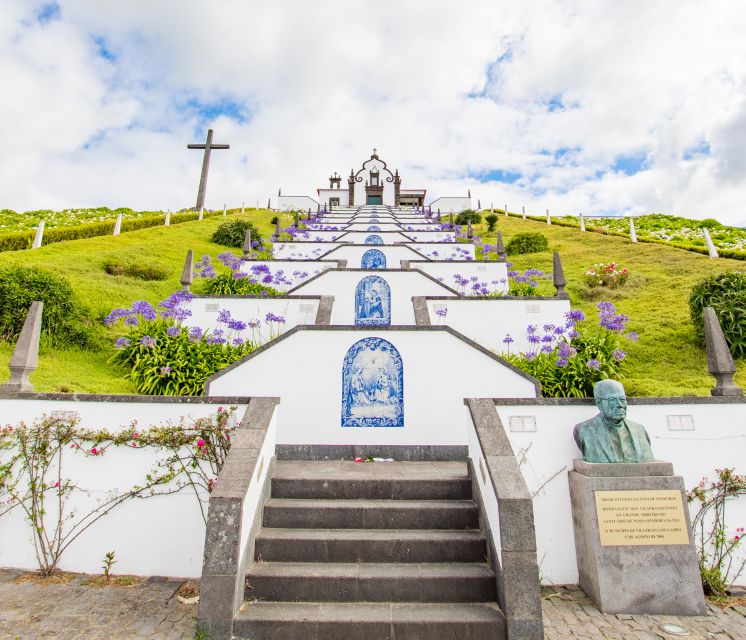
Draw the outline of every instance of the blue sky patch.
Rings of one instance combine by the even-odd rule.
[[[507,171],[500,169],[494,169],[484,172],[470,174],[470,177],[477,179],[480,183],[493,182],[514,183],[519,180],[522,176],[520,173]]]
[[[228,98],[224,98],[209,102],[203,101],[196,98],[191,98],[177,105],[177,110],[188,115],[196,116],[202,123],[211,121],[222,115],[231,118],[242,125],[250,120],[251,114],[247,106]]]
[[[46,24],[61,17],[61,9],[59,5],[56,1],[46,3],[42,6],[36,17],[38,22],[41,24]]]
[[[634,175],[644,169],[647,156],[643,153],[641,153],[623,156],[618,156],[611,169],[615,172],[620,172],[629,175]]]
[[[116,61],[117,57],[109,48],[105,38],[99,36],[93,38],[93,42],[96,48],[97,55],[102,58],[110,62]]]
[[[700,155],[711,156],[711,149],[709,144],[706,140],[702,140],[696,145],[684,151],[683,156],[683,160],[692,160],[696,156]]]

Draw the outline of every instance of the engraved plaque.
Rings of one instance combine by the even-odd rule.
[[[684,512],[681,492],[676,490],[631,490],[627,491],[595,491],[596,512],[598,517],[600,540],[602,546],[683,545],[690,544],[689,533]]]

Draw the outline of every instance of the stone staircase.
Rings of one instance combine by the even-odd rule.
[[[471,483],[465,462],[400,462],[358,463],[342,461],[277,461],[271,480],[271,495],[264,506],[263,525],[256,538],[255,559],[247,571],[244,603],[234,621],[234,637],[248,640],[283,639],[319,640],[336,639],[395,640],[442,639],[465,640],[499,640],[505,637],[505,619],[496,602],[496,578],[486,561],[487,543],[480,529],[478,508],[472,500]]]

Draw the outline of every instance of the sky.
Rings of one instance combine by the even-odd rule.
[[[347,176],[377,149],[380,157],[402,174],[404,188],[428,188],[428,197],[471,195],[483,205],[554,214],[625,215],[657,212],[746,224],[746,2],[686,0],[425,1],[229,0],[0,0],[0,207],[18,210],[97,206],[176,209],[195,205],[202,154],[185,145],[203,142],[208,128],[215,129],[214,142],[231,144],[231,149],[213,152],[207,191],[207,207],[264,205],[278,193],[314,196],[333,170]]]

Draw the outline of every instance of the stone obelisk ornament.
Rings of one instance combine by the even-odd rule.
[[[584,461],[596,463],[633,463],[650,462],[654,460],[649,437],[644,426],[627,419],[627,399],[622,384],[613,380],[601,380],[594,385],[594,400],[601,413],[591,419],[576,425],[573,432],[574,438],[583,455]]]

